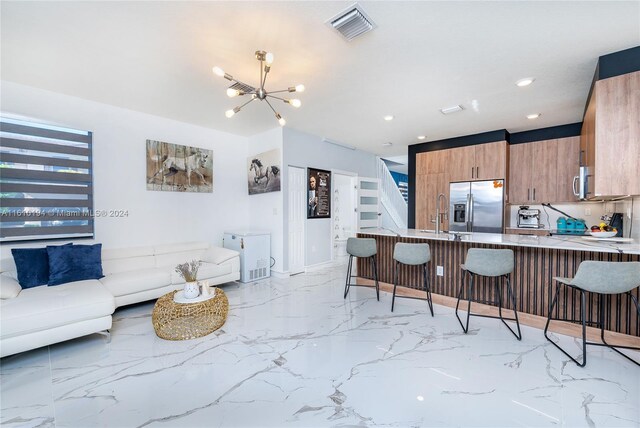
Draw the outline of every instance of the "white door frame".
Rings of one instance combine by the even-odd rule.
[[[288,271],[293,275],[304,272],[306,261],[306,206],[307,195],[306,168],[292,165],[288,165],[287,169],[288,177],[288,210],[287,214],[288,218],[288,227],[286,240],[288,240]],[[301,244],[298,250],[298,254],[294,253],[294,246],[292,243],[293,233],[302,233],[297,238],[301,240]],[[297,216],[299,217],[301,230],[295,231],[291,219]],[[296,173],[292,174],[292,169],[299,170],[302,174],[301,180],[296,183],[294,180]],[[292,261],[296,261],[296,256],[299,257],[299,265],[292,264]],[[296,202],[296,192],[302,192],[297,196],[302,198]]]
[[[357,206],[357,194],[358,174],[354,172],[350,171],[346,171],[337,169],[331,169],[332,177],[332,192],[336,189],[335,188],[335,183],[334,179],[336,174],[350,177],[355,179],[356,190],[354,188],[356,208]],[[331,215],[331,237],[330,242],[331,256],[331,260],[334,260],[335,255],[334,252],[334,242],[333,238],[334,222],[334,213],[332,212]],[[356,230],[353,232],[357,232],[357,227],[358,223],[357,212],[354,212]],[[332,211],[334,206],[333,193],[331,194]]]

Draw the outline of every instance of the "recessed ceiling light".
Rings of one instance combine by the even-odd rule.
[[[526,116],[528,120],[529,119],[536,119],[542,115],[539,113],[535,113],[537,114],[530,114]]]
[[[418,401],[424,401],[424,397],[420,395],[416,397]]]
[[[382,143],[382,146],[388,147],[393,145],[393,143],[391,142],[384,142],[386,143]]]
[[[417,137],[419,140],[423,140],[426,139],[426,136],[424,135],[420,135]]]
[[[390,121],[394,119],[394,116],[392,115],[386,115],[385,117],[384,115],[384,120],[386,121]]]
[[[463,110],[463,107],[459,105],[440,109],[441,113],[446,115],[449,114],[455,113]]]
[[[524,87],[529,85],[534,82],[535,78],[525,78],[518,80],[515,84],[520,87]]]

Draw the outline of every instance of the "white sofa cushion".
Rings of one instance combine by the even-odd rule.
[[[6,338],[35,332],[111,315],[115,309],[114,296],[97,280],[86,280],[50,287],[41,286],[22,290],[18,298],[4,300],[0,301],[0,319],[2,326],[0,337]]]
[[[198,276],[198,280],[205,280],[216,277],[226,275],[232,272],[232,267],[230,264],[218,265],[206,262],[203,262],[199,268],[197,278]],[[173,269],[171,271],[171,283],[175,285],[185,283],[184,279]]]
[[[19,294],[22,289],[17,280],[12,276],[6,273],[0,274],[0,299],[8,299],[15,298]]]
[[[102,260],[103,272],[105,275],[151,268],[155,267],[154,247],[150,246],[138,247],[119,249],[103,249],[102,254]]]
[[[161,245],[155,247],[156,267],[164,267],[171,266],[173,271],[176,265],[194,260],[202,260],[205,253],[209,246],[209,244],[205,242],[191,242],[189,243],[184,243]]]
[[[236,257],[239,257],[239,253],[236,251],[221,247],[211,247],[205,252],[203,260],[210,263],[219,264],[223,263]]]
[[[99,280],[109,291],[113,295],[117,297],[125,295],[137,293],[143,291],[164,287],[171,284],[171,277],[169,269],[153,268],[145,268],[132,271],[116,273],[107,275]]]

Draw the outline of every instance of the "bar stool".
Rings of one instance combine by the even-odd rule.
[[[622,353],[618,348],[625,349],[640,350],[638,347],[622,346],[614,346],[607,343],[605,339],[605,299],[610,303],[611,295],[620,294],[627,294],[634,303],[640,318],[640,307],[637,299],[630,291],[640,286],[640,262],[615,262],[583,261],[579,266],[574,278],[555,277],[554,280],[558,282],[555,295],[550,306],[547,322],[544,331],[545,338],[580,367],[586,366],[586,345],[605,346],[613,350],[639,366],[639,362]],[[582,322],[582,363],[570,355],[556,343],[550,339],[547,333],[551,320],[575,322]],[[580,305],[580,320],[557,318],[552,317],[554,309],[557,304],[558,296],[561,288],[560,284],[567,286],[580,292],[581,296]],[[586,322],[586,295],[587,291],[598,295],[598,322]],[[586,342],[586,323],[595,324],[601,328],[601,337],[602,343]]]
[[[434,316],[433,308],[430,285],[430,280],[427,274],[427,263],[431,261],[430,248],[428,244],[419,244],[401,243],[399,242],[395,244],[393,258],[395,260],[394,267],[394,284],[391,310],[393,313],[396,295],[396,289],[398,285],[399,264],[412,265],[422,265],[423,269],[423,288],[427,295],[426,299],[417,297],[407,296],[396,296],[399,298],[404,298],[427,301],[432,316]]]
[[[468,333],[469,321],[470,316],[500,319],[513,335],[520,341],[522,337],[516,307],[516,302],[514,294],[511,288],[509,277],[514,268],[514,255],[512,250],[508,249],[492,249],[470,248],[467,253],[465,264],[460,266],[464,272],[463,281],[458,294],[458,298],[455,311],[456,316],[465,334]],[[476,276],[481,276],[493,278],[496,292],[498,298],[497,302],[493,301],[473,300],[479,303],[498,305],[499,312],[499,316],[495,316],[478,314],[472,314],[471,309],[472,293],[474,285],[474,280]],[[466,323],[466,327],[458,315],[458,308],[464,289],[464,278],[469,274],[468,297],[468,305]],[[507,294],[510,298],[515,316],[515,318],[504,318],[502,315],[502,293],[505,280],[507,287]],[[516,321],[517,331],[517,335],[514,331],[505,321]]]
[[[351,286],[370,287],[376,289],[377,300],[379,301],[379,288],[376,257],[377,251],[376,239],[371,238],[348,238],[346,251],[349,255],[348,269],[345,287],[344,298],[346,299]],[[365,278],[360,276],[352,275],[352,266],[354,257],[365,258],[369,258],[373,268],[373,271],[375,286],[371,286],[358,284],[351,284],[351,278]]]

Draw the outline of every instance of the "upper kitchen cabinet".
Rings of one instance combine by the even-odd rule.
[[[476,168],[474,180],[481,180],[502,179],[506,178],[506,172],[507,142],[505,141],[482,144],[475,146],[475,164]]]
[[[580,161],[579,159],[581,139],[578,135],[574,137],[562,138],[557,140],[557,156],[556,199],[557,202],[576,202],[580,199],[575,195],[573,185],[574,181],[574,177],[578,176]]]
[[[418,153],[416,156],[416,175],[421,175],[437,173],[442,173],[446,171],[448,167],[449,150],[439,150],[430,152]]]
[[[450,179],[452,182],[465,181],[472,181],[496,179],[502,179],[506,178],[506,162],[507,144],[505,140],[500,142],[488,143],[445,150],[449,153],[449,163]]]
[[[588,198],[604,198],[625,195],[640,195],[640,71],[596,81],[591,94],[584,119],[581,137],[581,152],[582,164],[589,167],[589,191]]]
[[[570,137],[568,138],[554,139],[536,142],[512,145],[510,149],[509,182],[509,204],[534,204],[558,202],[571,202],[577,200],[573,192],[573,178],[578,174],[579,168],[580,137]]]

